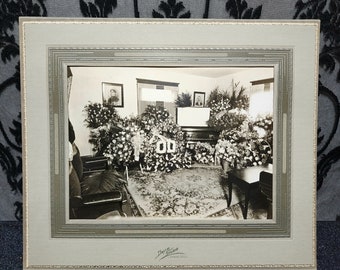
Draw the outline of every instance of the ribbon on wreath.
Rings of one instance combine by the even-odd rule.
[[[218,120],[228,112],[228,110],[223,110],[221,111],[215,115],[215,118]]]
[[[150,138],[150,143],[156,136],[158,139],[158,140],[156,144],[156,153],[159,154],[169,153],[173,153],[176,151],[176,147],[177,145],[175,141],[164,136],[159,134],[158,130],[155,127],[152,131],[153,135],[151,139]]]
[[[140,132],[141,131],[137,131],[131,139],[132,144],[134,149],[134,157],[135,161],[139,161],[140,157],[140,153],[142,152],[141,147],[142,149],[142,145],[144,138],[143,134],[142,136]]]

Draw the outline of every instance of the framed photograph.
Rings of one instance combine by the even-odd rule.
[[[316,211],[316,157],[319,20],[284,21],[156,20],[20,18],[24,168],[24,269],[160,269],[316,269]],[[193,107],[176,108],[176,99],[182,92],[193,98]],[[177,33],[182,33],[188,39],[178,39]]]
[[[204,107],[205,103],[205,92],[199,92],[195,91],[194,94],[194,99],[193,101],[194,107]]]
[[[115,107],[124,107],[123,90],[123,84],[111,83],[107,82],[103,82],[102,85],[103,104],[113,105]]]

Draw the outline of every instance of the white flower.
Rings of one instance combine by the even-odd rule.
[[[185,211],[187,214],[191,214],[195,211],[193,210],[196,210],[196,206],[194,204],[190,203],[190,205],[189,203],[185,210]]]
[[[184,213],[185,210],[183,206],[181,205],[176,205],[174,208],[174,210],[176,214],[180,214],[180,215]]]
[[[161,207],[164,208],[168,208],[170,206],[169,202],[163,202]]]
[[[218,149],[218,152],[221,153],[225,153],[225,148],[222,148]]]

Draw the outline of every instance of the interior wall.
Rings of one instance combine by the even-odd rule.
[[[243,68],[232,74],[231,74],[217,78],[216,84],[218,85],[221,90],[231,89],[231,84],[233,79],[234,83],[239,83],[239,86],[242,86],[246,88],[246,93],[251,96],[251,85],[252,87],[251,81],[253,81],[272,78],[274,77],[274,69],[270,67],[265,67],[261,68],[255,67],[256,68],[251,68],[243,69]]]

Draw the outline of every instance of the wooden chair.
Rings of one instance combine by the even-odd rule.
[[[272,173],[266,171],[262,171],[261,173],[260,171],[259,182],[259,187],[261,192],[266,198],[268,203],[267,218],[268,219],[272,219],[272,211],[273,189],[273,178]]]

